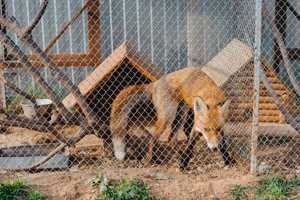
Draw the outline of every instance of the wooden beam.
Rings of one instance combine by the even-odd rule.
[[[87,2],[73,17],[67,24],[60,32],[50,43],[45,49],[44,52],[47,53],[48,51],[56,42],[65,32],[68,28],[80,15],[87,7]]]
[[[93,62],[91,59],[78,59],[74,60],[52,60],[52,61],[57,67],[61,67],[78,66],[94,66],[98,63]],[[1,65],[2,68],[21,68],[24,66],[18,62],[14,61],[15,62],[2,62]],[[41,61],[31,61],[31,64],[36,67],[45,67],[42,63]]]
[[[286,36],[286,32],[287,8],[285,1],[286,0],[275,0],[275,24],[277,28],[281,34],[284,41],[285,41]],[[277,41],[274,37],[274,54],[273,58],[274,60],[273,64],[273,68],[277,74],[280,72],[280,58],[281,54],[280,49],[277,43]]]
[[[88,29],[89,49],[89,53],[91,56],[94,62],[98,65],[101,63],[101,58],[100,29],[100,15],[99,8],[100,10],[99,1],[97,0],[88,0],[87,5],[87,11],[88,25]]]

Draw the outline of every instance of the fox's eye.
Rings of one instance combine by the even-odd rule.
[[[210,132],[210,129],[209,128],[205,128],[204,129],[206,132]]]
[[[220,132],[221,130],[221,128],[217,128],[217,132]]]

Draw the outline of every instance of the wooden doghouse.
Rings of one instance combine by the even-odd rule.
[[[216,56],[201,69],[220,87],[225,90],[228,96],[232,101],[230,110],[229,121],[242,123],[243,122],[249,122],[252,118],[254,102],[254,67],[253,58],[250,47],[249,47],[238,40],[234,39]],[[285,129],[280,129],[279,131],[291,133],[293,130],[290,126],[286,124],[286,121],[283,115],[266,89],[266,88],[262,82],[260,82],[259,115],[259,125],[262,130],[266,131],[265,127],[273,127],[274,130],[268,132],[274,132],[275,128],[284,127]],[[276,93],[280,98],[283,104],[289,109],[291,99],[294,95],[280,78],[273,70],[271,66],[262,58],[261,59],[262,65],[272,86]]]
[[[121,90],[130,85],[149,83],[158,79],[164,75],[164,73],[139,52],[126,42],[124,42],[105,60],[88,76],[80,83],[78,87],[83,95],[87,100],[89,104],[99,118],[105,123],[109,124],[111,106],[116,96]],[[72,94],[70,94],[62,100],[63,104],[70,110],[72,107],[79,108],[75,99]]]

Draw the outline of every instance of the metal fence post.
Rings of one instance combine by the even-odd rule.
[[[262,8],[262,0],[256,0],[255,25],[255,47],[254,62],[255,67],[254,78],[254,90],[255,99],[253,111],[253,126],[251,144],[251,162],[250,171],[251,173],[255,173],[257,168],[257,155],[258,149],[257,151],[258,137],[258,120],[259,114],[258,110],[259,106],[259,86],[260,82],[259,78],[260,74],[260,67],[261,63],[260,59],[261,55],[261,24],[262,14],[261,16]]]

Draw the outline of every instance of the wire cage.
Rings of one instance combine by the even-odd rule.
[[[67,171],[76,168],[94,167],[107,168],[113,167],[171,172],[178,168],[183,173],[203,173],[223,168],[227,165],[252,172],[265,173],[269,171],[294,172],[300,167],[299,148],[299,69],[299,50],[300,4],[293,0],[254,0],[250,1],[242,0],[173,0],[65,0],[61,1],[23,0],[1,1],[1,90],[0,169],[12,171],[38,171],[49,165],[44,163],[58,162],[50,169]],[[52,99],[51,116],[45,116],[38,112],[37,99]],[[25,116],[21,105],[26,99],[30,100],[35,110],[35,116]],[[32,151],[40,145],[46,145],[47,153],[38,154],[34,164],[28,157],[36,156]],[[23,160],[7,162],[10,158]],[[65,161],[59,166],[60,158]],[[17,149],[14,153],[5,153]]]

